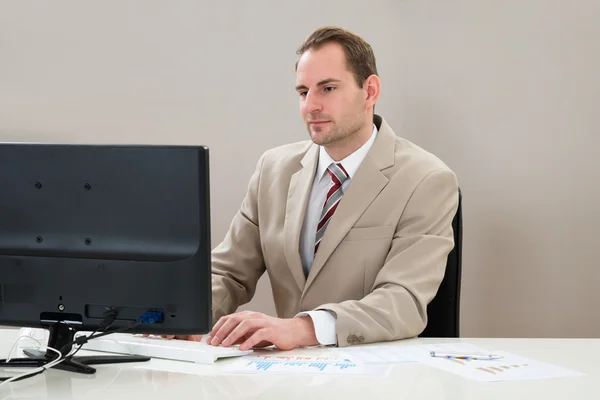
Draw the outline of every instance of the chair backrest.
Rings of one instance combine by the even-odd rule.
[[[459,337],[460,313],[461,274],[462,264],[462,194],[459,187],[459,193],[458,208],[452,223],[455,244],[448,256],[445,274],[437,293],[433,300],[429,304],[427,310],[428,324],[419,337]]]

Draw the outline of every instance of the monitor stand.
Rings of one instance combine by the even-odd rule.
[[[141,362],[150,360],[150,357],[140,356],[107,355],[105,356],[85,356],[69,357],[52,368],[73,372],[87,374],[93,374],[97,370],[89,365],[94,365],[118,363]],[[29,357],[11,359],[8,363],[4,360],[0,360],[0,367],[41,367],[57,358],[57,354],[50,350],[43,351],[27,349],[23,352]],[[47,346],[59,350],[68,345],[64,350],[65,353],[69,353],[73,346],[69,344],[75,340],[74,336],[77,331],[70,326],[61,322],[57,322],[49,327],[50,334]]]

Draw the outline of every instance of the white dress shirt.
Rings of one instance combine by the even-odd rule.
[[[318,165],[315,175],[300,238],[300,250],[303,269],[307,275],[312,265],[314,257],[314,249],[316,237],[316,231],[328,190],[332,184],[331,178],[327,172],[328,165],[335,162],[322,146],[319,149]],[[314,323],[316,337],[321,345],[329,345],[336,344],[336,317],[328,311],[321,310],[297,313],[296,317],[309,315]],[[374,124],[372,136],[366,143],[354,152],[339,162],[344,168],[349,176],[342,185],[342,192],[345,192],[354,175],[373,144],[377,134],[377,129]]]

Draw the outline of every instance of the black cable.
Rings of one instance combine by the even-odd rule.
[[[111,310],[103,315],[107,315],[96,330],[89,335],[79,337],[70,343],[65,345],[59,350],[62,355],[61,359],[72,358],[82,347],[86,343],[90,340],[114,333],[121,333],[143,324],[143,320],[139,319],[131,325],[109,331],[106,331],[114,324],[117,314],[116,310]],[[42,369],[38,371],[33,371],[29,374],[23,376],[10,382],[16,382],[24,379],[33,377],[46,371],[46,365],[51,362],[57,360],[54,358],[46,361],[45,365],[41,367]],[[74,345],[79,345],[79,346],[72,355],[65,355],[63,352]],[[1,377],[0,382],[2,382],[12,378],[11,377]],[[104,332],[97,333],[100,329]]]
[[[77,352],[83,347],[83,343],[81,344],[80,344],[78,348],[72,354],[67,357],[68,358],[70,359],[74,357]],[[90,336],[97,332],[98,330],[97,328]],[[65,347],[67,347],[66,345]]]
[[[99,327],[89,335],[88,334],[88,339],[98,332],[100,330],[104,332],[111,327],[114,323],[117,315],[117,310],[111,309],[103,314],[105,318],[99,325]],[[82,347],[85,343],[81,343],[74,353],[67,357],[70,359],[75,356],[75,355]],[[75,341],[70,344],[63,347],[65,350],[68,346],[72,346],[75,342]],[[63,351],[60,352],[63,353]]]
[[[91,334],[87,336],[81,336],[76,339],[70,343],[62,347],[62,349],[68,348],[68,346],[79,345],[81,346],[87,343],[89,340],[102,337],[108,335],[115,333],[121,333],[127,331],[140,325],[144,322],[139,320],[134,323],[128,326],[123,327],[108,331],[103,331],[105,332],[95,334]]]

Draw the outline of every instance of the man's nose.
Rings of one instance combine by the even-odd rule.
[[[319,100],[318,97],[314,95],[309,93],[306,97],[305,107],[307,112],[310,113],[320,112],[322,109],[322,104]]]

